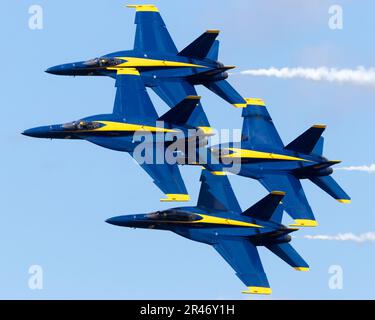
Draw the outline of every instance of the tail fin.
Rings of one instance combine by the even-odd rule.
[[[205,87],[207,88],[228,102],[236,107],[240,108],[244,108],[248,105],[247,104],[244,98],[225,80],[221,80],[217,81],[208,81],[204,83]]]
[[[299,271],[307,271],[309,270],[309,266],[304,260],[297,252],[289,243],[279,243],[281,244],[277,244],[265,245],[268,249],[295,269]]]
[[[272,192],[252,206],[242,213],[242,215],[266,221],[270,220],[279,223],[281,222],[282,215],[283,209],[279,205],[285,194],[285,192],[277,191],[272,191]]]
[[[174,107],[167,112],[158,119],[160,121],[164,121],[171,124],[180,125],[185,125],[188,121],[196,107],[199,104],[201,96],[187,96],[180,102]]]
[[[212,48],[217,47],[216,52],[218,52],[218,44],[215,44],[215,40],[219,34],[219,30],[208,30],[204,33],[185,48],[177,54],[177,55],[188,57],[200,59],[206,58],[209,54],[216,55],[215,51],[211,52]],[[217,56],[216,58],[215,62],[217,60]]]
[[[321,145],[318,150],[318,144],[323,142],[319,142],[320,138],[326,127],[325,125],[314,125],[286,146],[285,149],[291,150],[305,154],[309,154],[313,152],[319,152],[323,150]]]
[[[319,177],[311,177],[310,180],[338,201],[342,203],[350,203],[351,199],[346,193],[331,176],[321,176]]]

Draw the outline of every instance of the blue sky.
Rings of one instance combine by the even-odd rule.
[[[37,140],[20,135],[24,129],[40,125],[70,121],[81,117],[111,111],[114,98],[114,81],[108,78],[74,78],[54,76],[44,73],[45,68],[61,63],[82,60],[119,50],[132,48],[134,32],[134,12],[123,7],[124,1],[117,0],[63,1],[7,1],[3,2],[0,26],[2,43],[1,58],[2,63],[1,96],[2,121],[0,139],[2,148],[0,248],[2,259],[0,277],[0,298],[31,299],[172,299],[258,299],[241,295],[243,285],[214,249],[167,232],[118,228],[103,222],[114,215],[147,212],[172,206],[158,202],[162,195],[149,178],[126,154],[103,149],[85,142]],[[375,66],[375,46],[371,32],[375,29],[374,1],[315,1],[308,3],[297,1],[256,1],[242,0],[168,1],[152,1],[158,6],[178,48],[182,48],[207,29],[221,29],[220,60],[241,70],[285,66],[354,68],[360,65],[367,67]],[[260,249],[263,263],[273,290],[272,296],[263,299],[374,299],[374,244],[364,243],[314,241],[302,238],[307,234],[336,234],[342,232],[360,233],[375,230],[375,215],[373,203],[374,176],[364,173],[338,171],[334,176],[353,198],[352,205],[340,205],[309,182],[302,183],[320,225],[317,229],[300,230],[292,243],[312,268],[309,273],[296,272],[268,251]],[[325,154],[330,158],[343,160],[345,166],[374,163],[374,88],[294,79],[290,80],[234,75],[229,80],[243,96],[264,98],[284,142],[289,142],[314,123],[324,123],[328,125],[325,135]],[[219,128],[241,128],[240,112],[204,88],[197,88],[212,126]],[[266,191],[255,181],[233,175],[231,182],[244,210],[265,195]],[[199,188],[199,168],[183,167],[181,171],[191,196],[191,205],[195,205]],[[344,11],[344,30],[334,31],[328,28],[328,7],[333,4],[341,4]],[[44,8],[44,30],[29,30],[28,25],[28,7],[35,3]],[[28,286],[28,267],[35,264],[42,266],[44,273],[44,290],[30,290]],[[339,264],[344,270],[343,290],[330,290],[328,267]],[[155,95],[151,94],[160,114],[168,109]]]

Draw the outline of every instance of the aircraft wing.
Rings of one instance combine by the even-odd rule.
[[[217,251],[235,271],[240,280],[248,287],[248,291],[244,291],[243,293],[261,294],[270,294],[271,290],[259,256],[257,248],[247,239],[237,239],[231,240],[228,239],[224,240],[220,240],[213,246]]]
[[[118,71],[116,78],[116,94],[113,111],[114,114],[121,117],[124,122],[135,124],[150,125],[155,126],[155,121],[157,120],[158,116],[154,106],[148,94],[145,86],[137,70],[131,68]]]
[[[187,81],[182,80],[178,80],[174,81],[162,81],[156,86],[151,87],[157,95],[171,108],[178,104],[180,102],[187,96],[197,96],[197,93],[193,85]],[[201,126],[202,127],[210,127],[209,122],[206,115],[200,102],[199,103],[190,118],[188,124],[195,127]]]
[[[243,119],[242,136],[242,145],[245,147],[254,149],[267,147],[283,149],[284,145],[276,129],[263,100],[259,99],[246,99],[247,103],[247,107],[243,109],[242,114]]]
[[[156,6],[152,5],[129,5],[126,7],[135,8],[136,10],[136,14],[135,18],[136,30],[134,46],[134,50],[141,52],[161,53],[176,54],[177,56],[178,51],[172,39],[160,14]]]
[[[282,191],[286,193],[282,201],[283,207],[296,222],[295,226],[317,226],[312,210],[306,198],[304,191],[300,182],[297,178],[292,175],[288,174],[276,174],[274,175],[267,175],[259,180],[264,187],[270,192],[275,191]]]
[[[169,164],[165,162],[160,164],[154,159],[151,161],[147,161],[148,159],[142,163],[134,153],[131,153],[132,156],[136,161],[148,174],[153,180],[156,186],[166,195],[166,199],[160,199],[164,202],[175,201],[189,201],[189,196],[186,189],[185,185],[180,173],[177,163],[173,164]]]
[[[242,211],[239,205],[227,176],[225,175],[216,175],[212,174],[209,170],[203,169],[200,177],[201,185],[197,206],[202,209],[207,211],[214,210],[232,211],[233,212],[241,213]]]

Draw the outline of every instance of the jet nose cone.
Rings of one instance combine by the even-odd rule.
[[[71,76],[80,75],[84,75],[88,72],[86,66],[81,62],[74,62],[76,63],[71,63],[63,64],[51,67],[44,71],[47,73],[57,75],[64,75]]]
[[[48,137],[49,131],[49,127],[36,127],[38,128],[34,128],[28,129],[22,132],[23,135],[36,138],[44,138]]]
[[[104,221],[109,224],[114,224],[114,218],[109,218]]]
[[[47,73],[57,75],[63,75],[65,70],[64,65],[57,65],[59,66],[54,66],[49,68],[46,70],[44,71]]]
[[[35,129],[28,129],[24,131],[23,130],[22,135],[23,135],[31,137],[35,137],[36,131]]]
[[[134,216],[116,216],[118,217],[113,217],[106,220],[105,222],[113,225],[125,227],[135,227],[133,226],[137,224],[137,222]]]
[[[110,224],[119,226],[123,226],[125,221],[124,221],[123,217],[113,217],[111,218],[110,218],[106,220],[105,221],[105,222]]]
[[[20,134],[27,136],[30,136],[30,129],[24,131]]]

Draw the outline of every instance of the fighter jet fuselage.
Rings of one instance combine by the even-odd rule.
[[[171,231],[182,236],[195,241],[213,245],[223,239],[234,239],[240,237],[245,237],[260,245],[265,245],[271,242],[283,243],[290,242],[291,238],[288,234],[296,230],[271,221],[263,221],[249,217],[243,216],[233,212],[207,212],[195,207],[180,207],[163,211],[159,211],[147,214],[141,214],[120,216],[111,218],[105,221],[111,224],[124,227],[135,228],[154,229]]]
[[[202,134],[202,131],[191,127],[174,125],[163,122],[155,122],[155,126],[137,124],[125,123],[111,114],[100,115],[92,116],[68,123],[37,127],[24,131],[23,134],[30,137],[54,139],[68,139],[85,140],[108,149],[125,152],[133,152],[136,147],[142,143],[155,144],[161,142],[169,143],[179,136],[186,138],[192,137],[195,134]]]
[[[230,144],[221,144],[211,148],[214,154],[217,154],[221,162],[228,171],[247,177],[258,179],[266,175],[272,174],[289,173],[294,175],[300,179],[305,179],[314,176],[324,176],[332,174],[333,170],[331,166],[341,162],[336,160],[331,161],[324,157],[319,155],[299,153],[285,149],[275,149],[271,148],[257,149],[251,149],[245,148],[240,145]]]
[[[117,70],[126,69],[137,69],[146,86],[151,87],[155,86],[164,81],[177,80],[182,78],[188,80],[193,84],[203,84],[207,81],[219,81],[228,78],[227,70],[235,68],[231,66],[224,66],[222,63],[208,59],[201,60],[175,55],[146,54],[131,50],[129,51],[121,51],[112,53],[96,58],[90,60],[64,64],[52,67],[46,70],[47,73],[58,75],[77,76],[109,76],[116,79]]]

